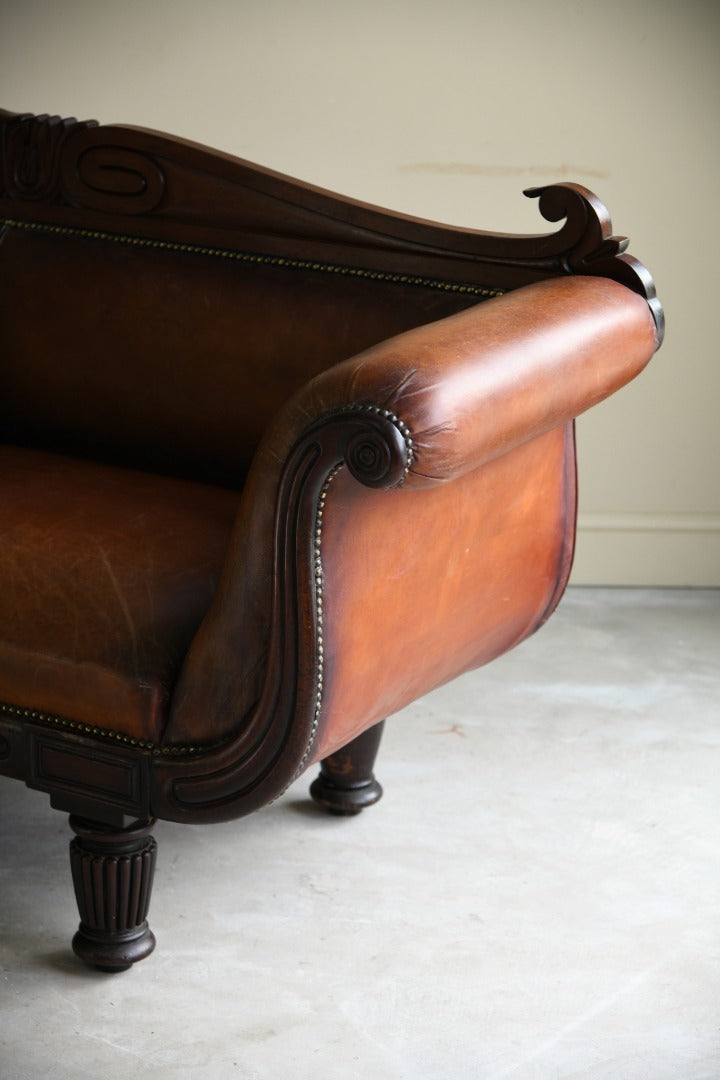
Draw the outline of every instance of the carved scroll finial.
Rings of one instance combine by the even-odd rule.
[[[548,186],[527,189],[524,194],[529,197],[539,199],[539,208],[544,218],[549,221],[566,220],[558,236],[562,238],[565,249],[562,259],[563,267],[567,273],[608,277],[623,284],[646,299],[656,324],[659,343],[664,335],[664,314],[656,293],[652,277],[643,265],[631,256],[625,254],[628,244],[627,238],[613,235],[610,215],[602,201],[587,188],[574,183],[559,183]]]
[[[580,185],[569,183],[559,183],[548,186],[526,189],[524,195],[539,199],[539,209],[545,220],[554,222],[565,219],[562,235],[566,251],[565,260],[571,272],[582,272],[581,264],[598,258],[613,257],[624,252],[628,244],[627,238],[613,235],[609,213],[602,201],[589,190]]]

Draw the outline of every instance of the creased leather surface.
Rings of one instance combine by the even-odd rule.
[[[571,431],[560,427],[447,484],[417,490],[380,492],[361,486],[343,469],[334,480],[323,518],[324,633],[325,647],[323,721],[311,756],[316,760],[329,755],[366,728],[461,673],[487,663],[521,641],[548,617],[570,568],[574,531],[574,459]]]
[[[316,418],[357,402],[391,409],[410,427],[417,452],[404,488],[385,497],[400,502],[406,494],[482,471],[483,467],[568,421],[627,383],[644,367],[656,348],[655,326],[645,301],[614,281],[592,278],[569,278],[544,281],[391,339],[318,375],[285,407],[262,442],[246,484],[230,553],[211,609],[193,643],[175,694],[167,739],[181,742],[200,735],[209,742],[236,730],[260,695],[271,611],[273,514],[284,460],[304,429]],[[379,544],[403,543],[396,530],[423,531],[409,511],[389,518],[386,533],[376,536]],[[467,502],[470,514],[475,493],[472,484],[459,486],[449,498]],[[430,556],[424,589],[438,588]],[[372,621],[374,612],[366,608],[357,617]],[[532,514],[528,511],[522,528],[532,528]],[[373,646],[382,652],[385,644],[379,634]],[[358,699],[357,716],[365,715],[365,703]],[[503,558],[501,545],[493,549],[498,560]],[[346,717],[347,731],[355,721]],[[325,558],[337,557],[325,548]]]
[[[449,480],[580,414],[625,384],[643,368],[657,347],[654,324],[645,301],[610,279],[576,277],[547,281],[521,289],[452,317],[408,332],[368,351],[334,370],[332,387],[328,378],[315,379],[318,408],[333,408],[335,394],[346,400],[372,401],[396,412],[411,428],[416,456],[405,485],[411,487]]]
[[[155,743],[161,739],[172,687],[190,641],[209,604],[225,553],[239,496],[224,490],[10,446],[1,446],[0,457],[0,699]]]
[[[77,237],[8,231],[1,244],[0,287],[4,310],[13,317],[0,319],[0,419],[8,441],[239,488],[261,438],[282,405],[317,373],[375,343],[417,324],[446,316],[471,301],[433,290],[304,271],[244,264],[229,260]]]

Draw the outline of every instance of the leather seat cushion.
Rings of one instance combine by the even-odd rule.
[[[188,646],[210,603],[225,555],[239,498],[238,492],[12,446],[1,446],[0,459],[0,701],[155,744],[161,742],[172,690]]]

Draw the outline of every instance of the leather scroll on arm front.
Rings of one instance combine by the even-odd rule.
[[[276,796],[312,758],[316,737],[323,724],[326,642],[323,637],[321,536],[323,509],[333,478],[344,465],[362,485],[378,488],[421,489],[451,483],[563,424],[631,380],[645,365],[657,346],[654,320],[644,299],[612,280],[584,277],[551,280],[524,288],[389,340],[320,374],[287,404],[262,443],[247,481],[232,546],[215,600],[191,647],[175,693],[168,735],[169,754],[156,765],[158,813],[179,819],[221,819],[247,812]],[[193,742],[200,753],[189,770],[187,757],[173,758],[172,749]],[[356,735],[358,718],[348,719],[348,730]]]

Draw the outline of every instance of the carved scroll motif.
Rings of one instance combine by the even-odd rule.
[[[2,141],[2,189],[11,198],[52,202],[60,201],[60,161],[63,145],[74,132],[96,125],[94,121],[79,122],[73,118],[63,119],[58,116],[41,115],[36,117],[28,114],[15,117],[3,127],[4,137]]]
[[[75,205],[113,213],[142,214],[153,210],[162,199],[165,188],[165,177],[160,167],[149,155],[129,149],[103,143],[92,145],[98,132],[92,132],[89,139],[78,140],[72,148],[75,152],[63,155],[62,170],[63,192],[69,202]]]
[[[562,256],[566,269],[576,272],[588,272],[585,264],[596,259],[612,258],[624,252],[628,245],[628,238],[613,235],[611,221],[606,207],[592,192],[580,185],[569,183],[559,183],[542,187],[528,189],[523,193],[530,198],[538,198],[540,211],[544,219],[552,222],[564,220],[564,225],[557,234],[551,234],[556,242],[556,248]]]
[[[107,129],[101,129],[94,120],[80,122],[73,118],[63,119],[58,116],[19,115],[2,125],[2,192],[11,198],[80,207],[112,213],[141,214],[153,210],[162,199],[165,189],[165,176],[160,166],[149,154],[113,144]]]
[[[559,232],[546,238],[553,243],[556,267],[562,273],[604,276],[620,282],[646,299],[656,324],[659,342],[664,336],[664,316],[662,307],[657,297],[653,279],[643,264],[626,252],[629,242],[627,238],[613,235],[610,217],[604,204],[590,191],[578,184],[559,183],[553,185],[525,190],[525,195],[539,199],[539,210],[546,221],[566,220]],[[545,238],[537,237],[537,241],[540,245]]]

